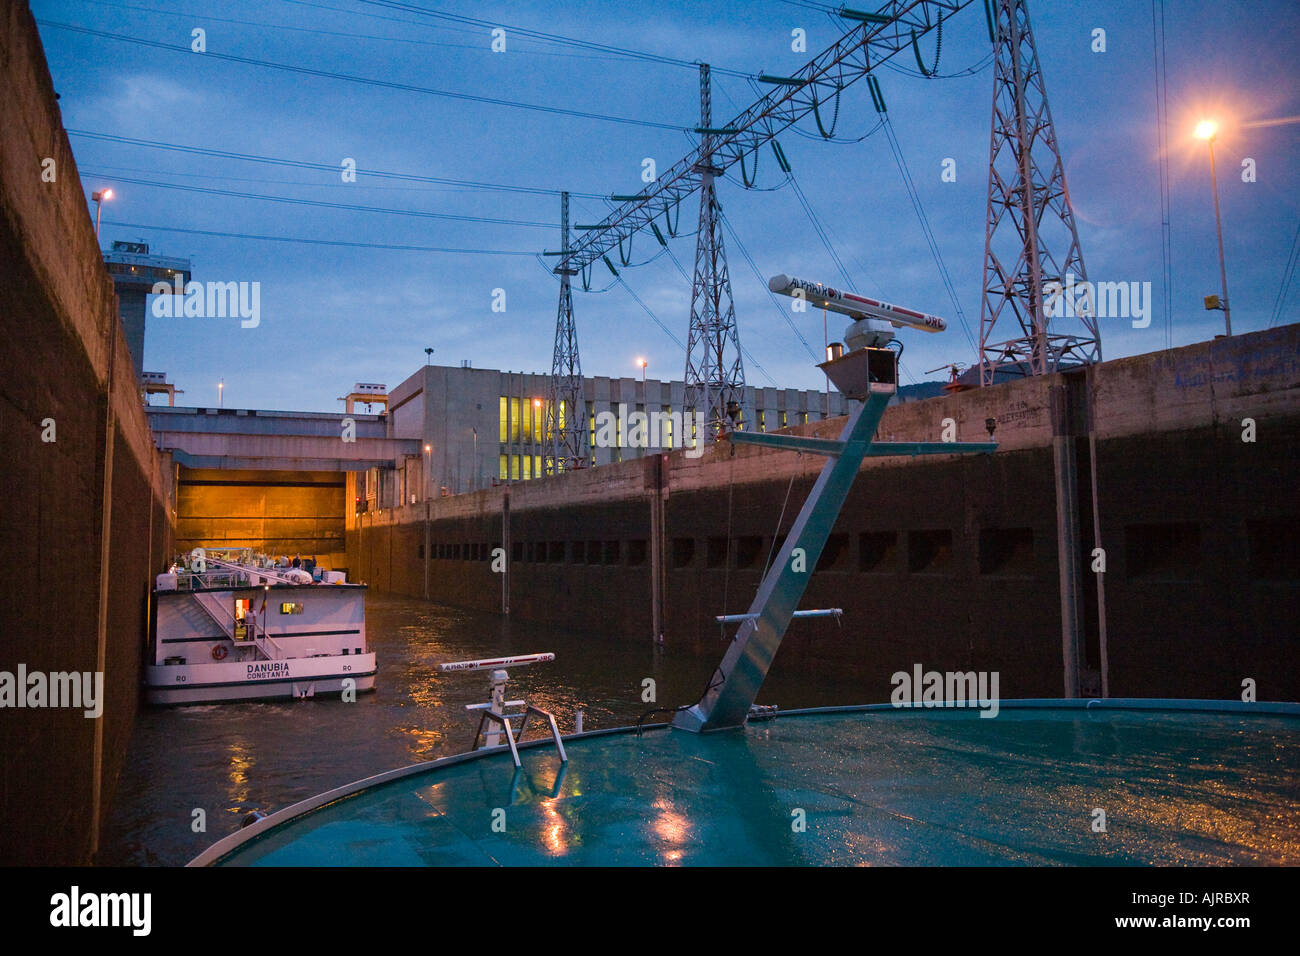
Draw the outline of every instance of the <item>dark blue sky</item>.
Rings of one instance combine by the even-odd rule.
[[[558,197],[376,179],[366,169],[605,195],[637,191],[644,157],[665,170],[693,147],[699,84],[693,68],[596,53],[512,35],[509,24],[753,74],[793,72],[812,55],[791,52],[791,30],[803,28],[812,54],[836,39],[840,22],[801,2],[454,3],[437,8],[507,25],[505,53],[492,53],[489,29],[349,0],[122,0],[35,0],[37,18],[188,48],[193,27],[205,29],[207,50],[426,87],[669,124],[673,129],[613,123],[313,77],[43,26],[45,46],[68,129],[339,167],[345,157],[357,160],[357,183],[343,183],[338,172],[257,163],[70,136],[86,190],[114,187],[101,240],[145,239],[157,253],[192,257],[195,279],[261,282],[261,324],[248,330],[235,319],[150,319],[145,368],[167,372],[191,404],[211,404],[224,377],[226,406],[330,410],[355,380],[396,384],[416,369],[431,345],[438,363],[549,372],[558,283],[532,253],[558,248]],[[1200,299],[1219,287],[1207,154],[1190,130],[1204,114],[1225,121],[1216,147],[1234,332],[1267,326],[1300,218],[1300,91],[1296,86],[1300,7],[1293,0],[1230,3],[1166,0],[1174,345],[1203,340],[1222,328],[1222,313],[1204,311]],[[1153,283],[1155,317],[1144,331],[1114,319],[1100,322],[1107,359],[1165,347],[1151,3],[1038,1],[1030,9],[1090,279]],[[930,254],[883,132],[859,142],[822,142],[811,122],[779,137],[799,184],[861,292],[948,317],[944,336],[903,333],[912,378],[946,362],[975,360]],[[909,52],[879,76],[889,114],[973,334],[979,333],[992,67],[954,78],[922,79]],[[776,272],[844,284],[797,197],[766,149],[752,191],[733,172],[718,188],[725,214],[765,279]],[[651,377],[681,379],[685,353],[618,284],[603,293],[574,293],[584,372],[636,376],[635,357],[646,355]],[[749,384],[820,388],[822,377],[727,233],[741,341],[763,370],[746,363]],[[690,287],[666,256],[622,274],[636,293],[681,342],[686,340]],[[550,229],[283,204],[131,183],[127,179],[348,204],[553,224]],[[986,63],[990,44],[978,1],[944,27],[941,75]],[[509,256],[336,247],[162,231],[163,226],[212,232],[529,253]],[[877,124],[865,83],[845,92],[835,137],[853,141]],[[714,73],[714,120],[719,126],[758,97],[749,80]],[[674,256],[691,271],[698,202],[684,207]],[[609,208],[598,199],[576,198],[573,221],[597,222]],[[819,353],[821,316],[811,312],[794,317]],[[633,242],[636,262],[659,250],[647,235]],[[1091,52],[1093,29],[1106,29],[1106,53]],[[1257,182],[1241,182],[1244,157],[1255,159]],[[957,182],[940,182],[945,158],[956,160]],[[507,312],[491,311],[495,288],[505,289]],[[598,264],[592,285],[603,290],[613,278]]]

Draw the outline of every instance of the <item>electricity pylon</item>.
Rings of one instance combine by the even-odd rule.
[[[561,192],[562,258],[554,271],[560,275],[560,290],[553,355],[551,386],[548,406],[546,410],[546,434],[549,446],[546,457],[546,474],[553,474],[582,467],[587,463],[587,443],[588,433],[583,381],[574,317],[570,278],[579,271],[571,266],[567,257],[569,250],[569,193]]]
[[[996,9],[995,28],[996,63],[991,136],[985,258],[980,338],[981,385],[992,385],[999,370],[1021,375],[1047,374],[1060,368],[1100,361],[1101,352],[1092,293],[1087,276],[1025,0],[993,0]]]
[[[700,174],[700,211],[686,358],[684,412],[691,416],[697,411],[704,413],[707,434],[695,440],[714,440],[720,432],[736,427],[744,395],[744,371],[739,346],[734,304],[721,231],[720,213],[713,180],[725,170],[714,165],[711,146],[714,136],[724,132],[712,128],[710,72],[707,63],[699,66],[700,82],[702,152],[695,169]]]

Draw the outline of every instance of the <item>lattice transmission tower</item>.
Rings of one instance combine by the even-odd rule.
[[[993,384],[998,372],[1026,375],[1044,374],[1102,359],[1092,288],[1089,284],[1025,0],[994,0],[996,58],[991,140],[980,349],[981,386]]]
[[[561,259],[554,271],[560,276],[560,289],[554,345],[550,395],[546,415],[546,434],[548,441],[545,470],[548,475],[583,467],[588,461],[588,432],[583,380],[575,325],[570,279],[579,271],[568,262],[569,242],[569,193],[561,192],[561,230],[562,234]]]
[[[719,433],[735,427],[735,417],[740,414],[745,384],[733,299],[722,235],[721,213],[716,197],[714,179],[726,170],[713,162],[713,137],[735,132],[712,129],[710,66],[700,64],[701,125],[696,131],[702,136],[700,156],[693,169],[700,175],[700,212],[686,359],[684,412],[692,415],[698,410],[704,413],[707,434],[696,440],[715,440]]]

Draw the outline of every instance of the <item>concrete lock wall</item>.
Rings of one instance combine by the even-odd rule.
[[[869,459],[843,511],[801,606],[845,608],[843,629],[826,620],[792,624],[776,666],[852,673],[863,681],[863,700],[888,700],[890,674],[916,662],[941,670],[1000,670],[1003,697],[1061,696],[1065,684],[1054,434],[1074,487],[1079,612],[1077,693],[1100,694],[1100,619],[1094,560],[1090,430],[1097,447],[1097,498],[1103,549],[1109,688],[1111,695],[1239,698],[1244,678],[1257,681],[1260,699],[1300,699],[1300,676],[1294,666],[1300,605],[1300,509],[1293,492],[1300,450],[1300,327],[1291,326],[1101,364],[1087,372],[1041,377],[889,408],[879,429],[879,440],[941,440],[945,419],[952,419],[958,441],[987,440],[986,419],[994,419],[999,450],[994,456]],[[509,612],[525,619],[636,640],[652,639],[652,576],[658,553],[664,572],[663,628],[667,643],[713,658],[720,651],[716,614],[746,610],[774,544],[789,528],[824,461],[818,457],[722,444],[694,460],[678,452],[348,518],[348,558],[353,576],[383,590],[486,610],[502,610],[502,575],[491,571],[492,549],[505,546],[504,514],[509,496]],[[793,430],[833,437],[843,424],[832,420]],[[1254,441],[1243,441],[1247,418],[1254,422]],[[1059,416],[1051,414],[1054,390],[1061,396]]]
[[[0,479],[9,498],[0,511],[0,546],[9,598],[0,638],[0,671],[104,673],[103,716],[90,720],[78,708],[0,708],[0,864],[84,864],[92,861],[136,714],[152,575],[171,552],[173,511],[170,461],[154,450],[109,277],[104,269],[34,21],[25,3],[0,2],[0,320],[0,436]]]

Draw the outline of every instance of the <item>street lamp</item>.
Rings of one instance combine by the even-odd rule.
[[[1207,309],[1221,308],[1224,313],[1226,334],[1231,337],[1230,310],[1228,296],[1224,256],[1221,219],[1213,145],[1218,129],[1218,124],[1210,120],[1203,120],[1197,124],[1194,133],[1196,138],[1206,141],[1209,149],[1210,167],[1214,202],[1221,281],[1222,299],[1216,296],[1206,296],[1205,305]]]
[[[114,199],[114,193],[111,188],[100,191],[94,191],[92,194],[92,200],[96,202],[96,220],[95,233],[97,242],[98,242],[100,231],[100,223],[102,207],[102,201]]]
[[[431,355],[434,353],[435,349],[431,347],[426,347],[424,351],[426,355],[426,365],[431,364]]]
[[[426,499],[431,497],[431,455],[432,447],[430,443],[424,444],[424,451],[426,459],[424,489]]]
[[[218,389],[219,401],[219,409],[223,407],[223,399],[224,379],[219,381]]]
[[[646,371],[648,364],[647,360],[643,358],[637,358],[637,365],[642,369],[643,392],[646,379]]]

